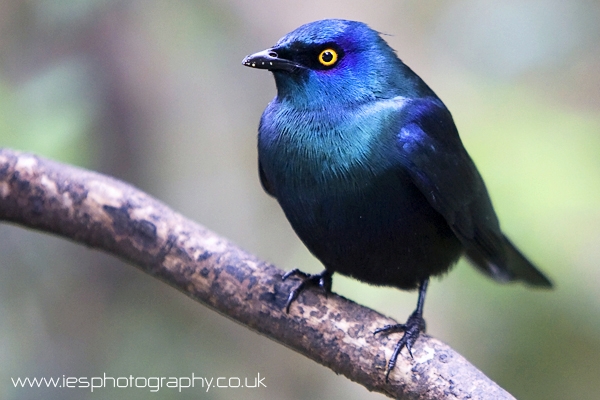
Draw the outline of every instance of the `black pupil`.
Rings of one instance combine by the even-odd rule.
[[[333,59],[333,54],[329,51],[327,51],[322,54],[322,60],[327,63],[331,62]]]

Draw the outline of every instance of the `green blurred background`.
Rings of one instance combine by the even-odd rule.
[[[295,236],[275,201],[261,191],[256,169],[256,131],[261,112],[276,92],[271,74],[241,66],[243,56],[274,44],[279,37],[306,22],[328,17],[362,20],[383,33],[402,59],[425,79],[452,111],[465,144],[486,181],[504,229],[516,244],[556,282],[555,291],[527,290],[523,285],[496,285],[462,261],[447,277],[432,281],[425,311],[429,333],[445,341],[519,399],[599,399],[600,385],[600,5],[597,1],[509,0],[501,2],[463,1],[218,1],[0,0],[0,146],[28,151],[119,177],[156,196],[177,210],[278,266],[316,272],[322,268]],[[384,398],[197,304],[176,291],[112,257],[54,237],[3,224],[0,228],[0,399],[206,398],[291,399],[317,398],[372,399]],[[103,376],[210,376],[265,377],[265,389],[162,390],[151,397],[147,389],[100,390],[92,393],[85,389],[13,389],[10,377]],[[417,294],[368,286],[336,275],[334,291],[403,321],[415,307]]]

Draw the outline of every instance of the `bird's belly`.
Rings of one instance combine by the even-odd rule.
[[[390,173],[373,180],[368,184],[354,187],[331,184],[318,188],[303,188],[297,193],[283,193],[278,197],[282,207],[297,234],[309,249],[328,269],[372,284],[398,287],[404,289],[416,288],[420,280],[429,276],[445,272],[460,256],[463,248],[442,216],[431,207],[425,198],[406,176]]]

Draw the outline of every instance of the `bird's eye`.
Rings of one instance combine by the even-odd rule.
[[[324,50],[319,54],[318,59],[321,64],[327,67],[334,65],[337,61],[338,59],[338,53],[334,50],[330,48]]]

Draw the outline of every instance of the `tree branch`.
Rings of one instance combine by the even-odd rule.
[[[289,291],[298,282],[281,282],[282,271],[246,252],[203,227],[185,218],[150,196],[125,183],[103,175],[7,149],[0,149],[0,219],[43,231],[60,235],[77,242],[106,251],[133,264],[145,272],[161,280],[220,313],[322,364],[373,391],[404,399],[514,399],[447,345],[427,335],[421,335],[413,349],[414,360],[402,352],[387,384],[384,379],[386,363],[398,338],[394,334],[389,338],[372,335],[376,328],[396,322],[376,312],[336,295],[325,297],[316,291],[308,290],[302,294],[288,315],[283,310]]]

